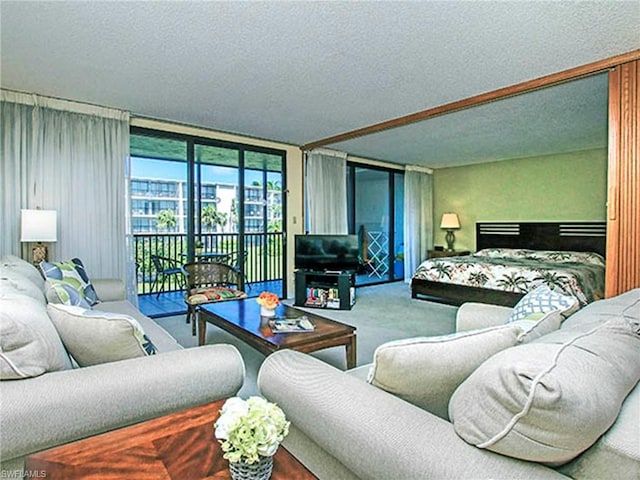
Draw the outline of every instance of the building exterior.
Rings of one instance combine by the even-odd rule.
[[[186,181],[148,178],[132,178],[130,192],[133,233],[187,233],[187,186]],[[270,227],[282,225],[282,194],[280,190],[268,187],[267,198],[263,198],[263,187],[259,185],[244,186],[244,211],[245,233],[267,232]],[[202,232],[234,233],[239,231],[237,206],[239,202],[239,185],[223,183],[202,183],[200,187],[200,210],[212,204],[225,220],[224,224],[213,226],[202,226]],[[175,227],[166,226],[158,227],[158,215],[164,211],[172,212],[175,222]]]

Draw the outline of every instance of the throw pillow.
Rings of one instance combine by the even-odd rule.
[[[49,303],[69,305],[72,306],[78,306],[89,309],[91,306],[78,290],[69,284],[64,282],[50,281],[46,281],[46,298]]]
[[[79,258],[74,258],[66,262],[41,262],[40,266],[46,278],[52,283],[64,283],[70,285],[80,293],[90,305],[94,305],[99,302],[98,297],[94,288],[90,281],[83,264]]]
[[[507,456],[554,465],[566,463],[591,446],[615,422],[624,400],[640,379],[640,324],[632,319],[618,316],[588,331],[561,329],[531,343],[499,352],[480,366],[454,393],[449,406],[449,414],[457,434],[469,443]]]
[[[539,312],[531,313],[521,320],[509,323],[512,325],[517,325],[521,327],[524,332],[519,336],[518,343],[528,343],[547,334],[559,329],[561,324],[564,319],[560,310],[555,310],[547,313]]]
[[[0,299],[0,380],[6,380],[27,378],[38,376],[44,373],[71,368],[71,363],[55,328],[48,317],[45,305],[41,302],[19,292],[11,293],[5,290]]]
[[[370,383],[436,415],[446,419],[449,400],[456,388],[483,362],[497,352],[516,344],[521,329],[516,325],[505,325],[496,327],[462,332],[445,336],[423,337],[388,342],[378,347],[374,354],[374,362],[369,374]]]
[[[156,348],[146,335],[138,322],[132,317],[122,314],[117,314],[82,308],[82,307],[57,304],[48,304],[47,310],[65,346],[71,355],[81,367],[120,360],[156,354]]]
[[[530,314],[542,312],[547,313],[556,310],[560,311],[565,319],[579,309],[579,302],[575,297],[552,290],[546,285],[541,285],[524,296],[514,307],[511,314],[507,320],[508,323],[524,319]]]

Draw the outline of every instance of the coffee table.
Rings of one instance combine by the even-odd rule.
[[[214,435],[213,425],[224,402],[220,401],[193,408],[92,437],[84,439],[28,456],[26,460],[25,473],[31,472],[49,480],[62,479],[66,480],[95,479],[180,479],[231,479],[228,462],[222,457],[223,453]],[[272,480],[297,479],[304,480],[317,478],[281,445],[274,457]]]
[[[201,305],[198,318],[199,336],[199,345],[205,345],[207,323],[210,323],[230,333],[266,355],[282,349],[290,349],[305,353],[312,352],[326,348],[345,345],[346,351],[346,365],[348,369],[356,367],[356,338],[355,327],[325,318],[317,314],[308,312],[283,304],[277,307],[276,316],[297,317],[305,315],[316,325],[315,330],[311,332],[291,333],[280,333],[274,334],[268,325],[268,321],[260,316],[260,306],[254,298],[239,300],[234,300]]]

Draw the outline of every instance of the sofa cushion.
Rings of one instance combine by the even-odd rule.
[[[0,265],[4,270],[5,275],[9,272],[13,272],[27,278],[43,291],[44,289],[44,278],[40,271],[32,264],[20,258],[13,255],[5,255],[0,260]]]
[[[56,331],[47,314],[45,305],[41,302],[19,292],[10,293],[5,289],[0,298],[0,379],[5,380],[25,378],[37,376],[47,372],[71,368],[71,362]]]
[[[446,419],[449,400],[456,388],[483,362],[497,352],[515,345],[522,331],[518,325],[506,325],[434,337],[421,337],[389,342],[378,347],[374,354],[374,362],[368,378],[370,383],[434,414]]]
[[[541,285],[524,296],[514,307],[507,321],[509,323],[523,319],[531,314],[540,312],[547,313],[556,310],[561,311],[565,319],[579,309],[579,304],[578,299],[570,295],[566,295],[557,291],[551,290],[547,285]]]
[[[2,267],[0,267],[0,292],[7,291],[14,293],[21,293],[30,297],[45,305],[46,301],[43,290],[26,277],[23,277],[18,275],[4,276],[2,272]]]
[[[76,257],[66,262],[41,262],[40,266],[44,274],[51,284],[62,283],[69,285],[79,292],[82,297],[87,301],[89,305],[96,305],[99,301],[96,292],[90,281],[83,264],[81,260]]]
[[[591,446],[615,421],[625,398],[640,379],[640,325],[636,320],[620,315],[586,332],[576,329],[557,330],[528,344],[508,349],[495,355],[478,368],[454,393],[449,406],[449,414],[457,433],[468,443],[516,458],[556,465],[569,461]]]
[[[137,320],[127,315],[111,313],[74,306],[70,306],[58,304],[48,304],[47,310],[64,344],[71,355],[81,367],[142,356],[152,355],[156,354],[156,348],[146,335]]]
[[[85,308],[91,308],[91,305],[79,291],[68,283],[48,280],[45,284],[46,290],[45,294],[48,302],[54,304],[60,304],[72,306],[79,306]]]

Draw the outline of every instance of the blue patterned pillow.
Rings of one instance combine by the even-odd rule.
[[[92,307],[77,289],[62,281],[54,280],[48,280],[48,287],[46,291],[46,295],[47,299],[50,303],[74,306],[78,306],[89,309]]]
[[[558,310],[565,319],[579,309],[579,301],[574,297],[570,295],[566,295],[552,290],[546,285],[542,285],[525,295],[514,307],[506,323],[522,320],[532,314],[539,313],[549,313]]]
[[[81,260],[77,258],[74,258],[66,262],[41,262],[40,266],[45,276],[52,284],[59,283],[64,283],[75,289],[86,301],[91,306],[96,305],[99,301],[97,294],[87,275]]]

